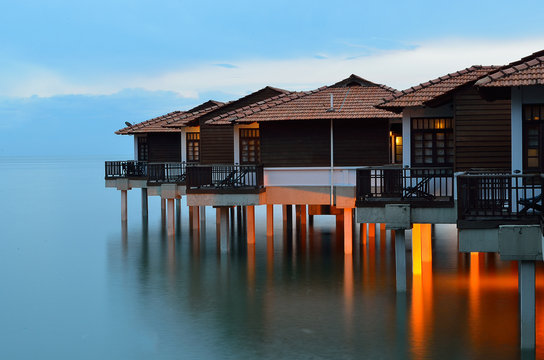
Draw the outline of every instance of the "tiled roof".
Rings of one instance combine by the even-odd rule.
[[[399,91],[385,98],[378,105],[381,109],[400,110],[405,107],[414,106],[423,106],[434,100],[447,96],[460,87],[476,81],[489,73],[497,70],[499,66],[482,66],[476,65],[429,81],[402,91]]]
[[[483,87],[506,87],[517,86],[540,85],[544,85],[544,50],[542,50],[505,66],[483,78],[477,81],[476,85]]]
[[[214,117],[206,121],[206,124],[221,125],[231,124],[248,116],[271,108],[280,105],[316,92],[320,89],[311,91],[284,93],[237,109]]]
[[[127,135],[139,133],[158,132],[180,132],[176,129],[166,129],[162,126],[170,120],[177,119],[184,116],[186,112],[179,111],[175,111],[162,116],[161,116],[139,123],[126,127],[115,132],[115,134],[123,135]]]
[[[375,108],[375,104],[384,97],[391,94],[394,90],[386,86],[373,83],[353,75],[348,78],[331,86],[320,88],[312,91],[300,93],[293,93],[274,100],[267,104],[248,109],[244,112],[240,113],[229,119],[238,122],[293,120],[336,119],[387,118],[398,118],[399,115],[386,110]],[[331,93],[333,98],[333,107],[331,110]]]

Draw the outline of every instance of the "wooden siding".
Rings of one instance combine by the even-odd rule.
[[[148,145],[148,158],[149,162],[181,162],[181,137],[180,133],[148,133],[147,137]]]
[[[334,120],[334,166],[359,166],[368,165],[372,166],[389,164],[389,123],[387,119],[362,119],[358,120]]]
[[[230,125],[216,125],[208,126],[205,125],[200,127],[200,164],[234,164],[234,127]]]
[[[296,121],[264,122],[260,124],[261,142],[261,158],[262,162],[265,167],[307,167],[330,166],[330,121],[326,120],[313,121],[309,120],[307,121]]]
[[[511,165],[511,119],[510,100],[498,100],[491,102],[482,99],[473,87],[457,92],[454,99],[454,109],[455,169],[459,171],[477,168],[509,169]]]

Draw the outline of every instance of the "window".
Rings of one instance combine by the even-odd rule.
[[[137,140],[137,148],[138,154],[137,152],[138,157],[137,161],[148,161],[148,150],[147,137],[143,136],[145,137],[138,137]]]
[[[260,163],[260,144],[259,129],[240,129],[240,164],[253,164]]]
[[[199,162],[200,133],[198,132],[187,132],[186,135],[186,161],[189,162]]]
[[[420,166],[425,167],[429,166],[446,167],[453,166],[454,160],[453,131],[451,118],[412,118],[412,166]]]
[[[524,171],[533,172],[541,172],[544,167],[543,158],[543,147],[544,125],[544,121],[541,116],[544,116],[544,105],[523,105],[523,133]]]

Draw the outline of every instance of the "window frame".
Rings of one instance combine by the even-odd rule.
[[[261,149],[260,128],[239,128],[239,155],[240,157],[239,161],[241,165],[260,164],[261,160]],[[254,146],[253,150],[250,150],[250,141],[254,141],[253,147]],[[244,142],[248,140],[247,149],[244,149]],[[254,153],[252,158],[251,153]]]
[[[415,117],[410,119],[411,139],[410,150],[411,148],[411,163],[412,167],[454,167],[455,153],[453,125],[453,117]],[[431,141],[431,147],[425,147],[426,141]],[[417,149],[421,149],[422,155],[416,155]],[[416,162],[417,156],[421,156],[421,162]],[[416,140],[416,136],[421,134],[421,140]],[[438,154],[440,149],[444,149],[444,154]],[[440,134],[444,135],[443,139],[437,139]],[[440,147],[437,145],[442,141],[444,145]],[[439,162],[440,157],[444,158],[444,162]],[[430,157],[432,162],[425,162]],[[426,150],[430,150],[430,154],[426,154]],[[414,125],[417,121],[417,126]]]
[[[186,147],[186,163],[200,163],[200,132],[186,132]],[[196,148],[195,146],[196,143]]]
[[[522,141],[523,161],[523,173],[534,173],[541,172],[544,168],[544,121],[543,117],[544,113],[544,103],[529,103],[522,105],[522,131],[523,137]],[[529,131],[529,125],[535,125],[537,130],[536,138],[537,146],[529,147],[530,140]],[[535,111],[531,111],[531,120],[528,116],[528,107],[533,109],[538,108],[538,119],[534,119],[535,115]],[[533,166],[529,167],[529,158],[534,158],[537,157],[537,167]],[[529,156],[529,149],[536,149],[536,156]]]

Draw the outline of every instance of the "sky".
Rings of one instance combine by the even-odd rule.
[[[39,1],[18,0],[4,3],[0,15],[0,156],[43,156],[130,155],[132,144],[130,137],[113,135],[113,131],[124,126],[125,121],[138,122],[176,110],[184,110],[209,99],[232,100],[268,85],[294,90],[311,89],[336,82],[354,73],[371,81],[402,89],[475,64],[505,64],[544,48],[544,31],[540,14],[544,13],[544,2],[540,1],[388,1],[244,1],[175,1],[169,0],[141,1],[110,0],[78,1],[57,0]]]

